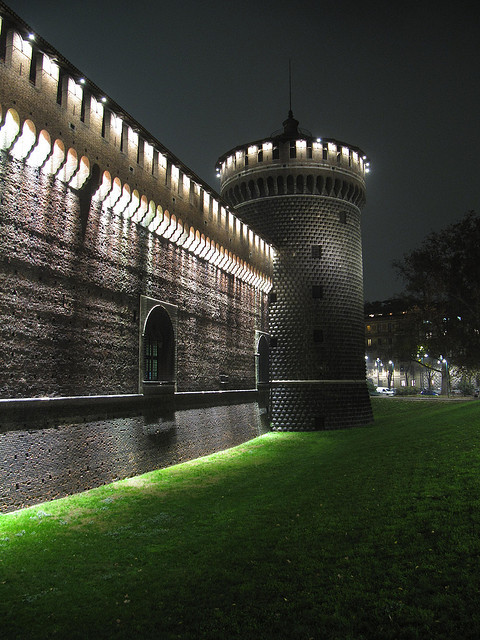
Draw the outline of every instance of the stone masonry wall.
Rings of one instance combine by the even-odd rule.
[[[342,200],[317,196],[284,196],[270,199],[266,198],[242,205],[239,209],[242,216],[254,225],[270,226],[270,237],[278,250],[274,262],[274,298],[270,306],[270,332],[279,345],[272,350],[272,379],[354,379],[361,380],[365,378],[363,308],[363,281],[362,276],[360,214],[358,208]],[[314,330],[322,331],[320,340],[314,341]],[[312,288],[320,287],[315,297]]]
[[[140,294],[178,306],[177,378],[179,391],[220,389],[220,374],[228,375],[230,388],[253,388],[255,383],[254,350],[254,329],[266,329],[266,296],[254,288],[146,230],[141,226],[94,205],[83,210],[77,193],[59,181],[2,154],[0,160],[0,329],[0,396],[4,398],[32,396],[136,393],[138,389]]]
[[[223,406],[184,408],[167,419],[157,415],[142,415],[92,420],[85,422],[66,423],[53,428],[22,429],[0,433],[0,512],[6,512],[93,488],[103,484],[186,461],[240,444],[261,434],[264,428],[257,403],[249,402]]]

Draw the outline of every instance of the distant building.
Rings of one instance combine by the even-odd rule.
[[[371,379],[376,387],[400,388],[411,387],[421,390],[430,386],[439,387],[439,377],[432,371],[423,366],[415,359],[417,346],[425,344],[429,336],[428,324],[419,319],[418,315],[403,299],[390,299],[365,304],[365,355],[367,379]],[[436,361],[430,361],[429,358],[434,358],[434,354],[428,354],[428,350],[418,354],[418,360],[424,359],[426,364],[436,365]],[[429,386],[429,376],[431,381]]]

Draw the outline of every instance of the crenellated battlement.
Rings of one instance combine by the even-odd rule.
[[[303,139],[267,141],[238,148],[222,157],[217,164],[217,175],[221,180],[221,192],[226,201],[241,213],[244,203],[265,198],[291,196],[320,196],[343,200],[361,208],[365,203],[365,173],[368,169],[368,163],[361,152],[336,141],[314,141],[309,147],[309,140]]]
[[[284,122],[284,129],[274,133],[268,138],[238,146],[221,156],[217,162],[217,176],[221,181],[221,194],[230,205],[238,209],[239,213],[243,211],[242,207],[248,202],[279,196],[319,196],[343,200],[361,208],[365,203],[365,174],[369,172],[369,161],[361,149],[336,140],[315,138],[308,132],[298,128],[298,122],[290,111],[289,116]]]
[[[92,198],[126,218],[218,267],[263,290],[270,289],[272,249],[268,243],[233,214],[225,201],[163,145],[41,37],[32,33],[28,25],[5,5],[0,2],[0,148],[16,159],[60,180],[79,192],[87,188]]]
[[[311,168],[323,167],[329,170],[333,169],[342,173],[355,175],[363,179],[368,172],[370,164],[366,155],[358,148],[333,139],[322,139],[300,134],[300,136],[288,139],[281,135],[248,143],[234,148],[221,156],[216,165],[217,175],[222,181],[222,185],[227,183],[233,177],[241,173],[248,174],[268,165],[279,168],[288,163],[290,168],[306,171]]]

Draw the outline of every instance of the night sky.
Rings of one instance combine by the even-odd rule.
[[[480,33],[479,20],[469,12],[469,3],[450,3],[450,8],[440,8],[436,2],[355,2],[260,0],[227,1],[161,0],[10,0],[7,4],[34,29],[213,188],[220,190],[213,168],[218,157],[236,145],[263,137],[280,128],[289,108],[288,63],[292,61],[292,109],[301,126],[319,137],[330,137],[361,147],[371,160],[371,172],[367,177],[367,204],[363,212],[363,236],[365,299],[371,301],[390,297],[401,291],[401,282],[396,280],[390,263],[420,243],[426,234],[458,220],[470,209],[479,210],[480,161],[479,93]]]

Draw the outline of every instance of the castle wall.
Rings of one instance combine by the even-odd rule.
[[[256,388],[256,335],[267,330],[267,294],[270,288],[272,252],[270,246],[230,210],[224,201],[165,147],[39,36],[29,39],[28,26],[2,4],[0,20],[0,453],[0,510],[24,506],[232,446],[257,435],[262,424]],[[147,320],[159,308],[169,321],[173,338],[172,368],[167,377],[145,377]],[[152,348],[161,349],[161,333],[156,332]]]
[[[0,227],[0,276],[2,284],[0,375],[0,397],[62,396],[142,393],[143,337],[146,317],[141,303],[144,298],[169,306],[175,316],[175,390],[180,391],[212,390],[226,387],[243,389],[255,387],[255,331],[266,329],[266,301],[272,257],[268,244],[236,217],[216,194],[97,87],[38,36],[29,40],[27,28],[14,14],[5,13],[0,21]]]
[[[191,246],[190,236],[213,249],[208,260],[215,261],[214,251],[227,258],[222,267],[232,270],[238,265],[255,277],[268,278],[271,265],[271,252],[264,240],[240,221],[210,186],[206,184],[127,113],[37,35],[35,42],[26,40],[26,28],[5,16],[0,22],[0,105],[1,109],[0,146],[28,164],[32,164],[77,188],[98,169],[93,181],[102,183],[101,197],[110,199],[110,204],[158,234],[173,238],[176,244]],[[9,121],[9,110],[18,122],[18,132]],[[31,136],[25,135],[25,124],[31,129]],[[44,158],[40,150],[47,147],[48,154]],[[63,156],[56,165],[56,156]]]
[[[32,419],[26,428],[0,432],[0,512],[7,512],[96,487],[113,481],[130,477],[189,460],[240,444],[261,434],[264,428],[258,405],[240,394],[240,399],[232,398],[228,404],[217,398],[210,401],[213,406],[180,406],[169,416],[149,412],[138,415],[122,415],[106,419],[102,416],[52,427],[44,426],[41,420]]]
[[[84,221],[81,216],[79,197],[66,185],[3,155],[0,165],[0,181],[2,185],[0,227],[0,277],[2,292],[0,335],[0,397],[138,393],[140,299],[142,295],[177,306],[177,391],[220,389],[220,374],[229,376],[229,386],[233,388],[253,388],[255,384],[254,351],[254,331],[265,327],[265,295],[254,287],[224,272],[127,219],[93,204]]]

